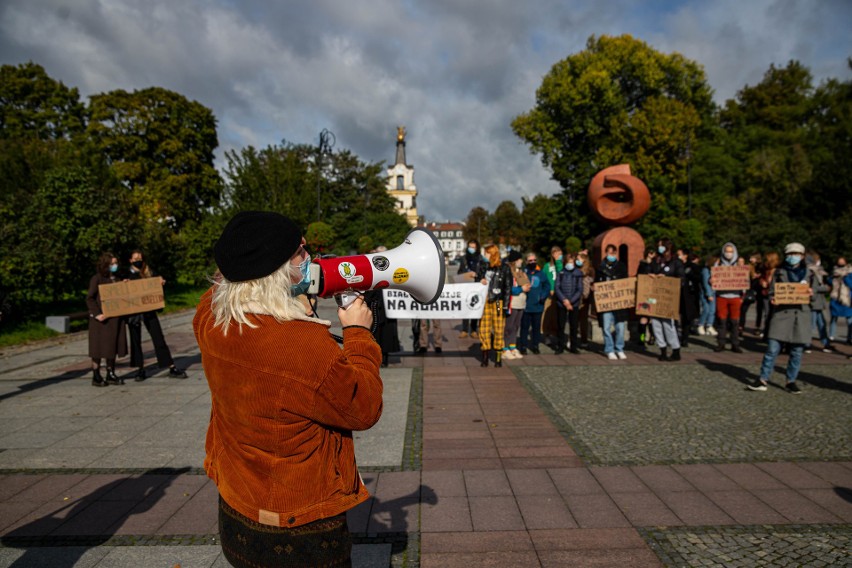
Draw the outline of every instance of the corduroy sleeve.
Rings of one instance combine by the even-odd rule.
[[[383,385],[380,375],[381,350],[369,330],[359,327],[350,327],[343,331],[344,344],[342,353],[333,361],[317,391],[314,404],[313,418],[324,425],[347,430],[366,430],[373,426],[381,417]]]

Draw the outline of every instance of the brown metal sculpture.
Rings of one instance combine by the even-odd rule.
[[[612,243],[619,251],[619,258],[627,264],[629,276],[635,275],[640,261],[644,255],[645,241],[637,231],[625,226],[635,222],[648,212],[651,200],[648,188],[641,180],[631,175],[629,164],[620,164],[602,170],[595,175],[590,183],[587,196],[589,206],[594,215],[605,223],[616,226],[600,234],[595,240],[593,246],[593,257],[596,264],[600,264],[606,247]]]

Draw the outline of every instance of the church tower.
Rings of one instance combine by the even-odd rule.
[[[405,147],[405,141],[406,131],[404,126],[399,126],[397,130],[396,155],[394,165],[387,170],[388,176],[388,183],[387,188],[388,192],[394,199],[396,203],[396,211],[405,215],[408,222],[412,227],[416,227],[419,221],[416,205],[417,190],[414,181],[414,167],[406,164]]]

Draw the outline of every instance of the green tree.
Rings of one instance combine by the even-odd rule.
[[[499,203],[492,216],[492,223],[493,229],[505,245],[514,248],[520,247],[525,241],[525,236],[521,213],[513,201],[507,200]]]
[[[490,215],[488,211],[482,207],[476,206],[468,214],[465,220],[465,227],[463,231],[464,238],[468,241],[475,240],[479,241],[482,246],[493,240]]]
[[[161,88],[154,87],[130,93],[118,90],[91,97],[88,134],[96,150],[104,155],[112,166],[116,177],[129,190],[130,200],[149,232],[158,232],[163,225],[179,230],[188,220],[200,220],[205,209],[216,204],[220,196],[221,186],[218,173],[214,167],[214,151],[218,144],[215,117],[210,109],[177,93]]]
[[[312,253],[317,253],[324,254],[334,246],[335,238],[334,229],[326,223],[318,221],[308,225],[305,234],[306,242]]]
[[[712,93],[701,66],[677,53],[664,54],[627,35],[617,37],[590,37],[585,50],[556,63],[544,78],[536,93],[536,107],[512,120],[513,131],[530,146],[531,152],[540,154],[543,165],[550,170],[567,195],[567,214],[573,219],[571,234],[584,239],[605,228],[591,219],[585,197],[588,184],[595,173],[606,167],[620,163],[630,163],[634,174],[648,184],[654,198],[665,195],[668,207],[660,212],[662,218],[654,219],[657,200],[652,204],[651,223],[682,218],[677,193],[684,193],[688,150],[713,123]]]
[[[81,103],[77,88],[68,88],[64,84],[49,77],[42,66],[29,62],[18,66],[6,65],[0,66],[0,138],[24,140],[24,139],[57,140],[70,139],[82,133],[85,127],[85,105]]]
[[[538,194],[531,198],[522,198],[522,222],[524,227],[525,237],[524,247],[537,253],[543,258],[548,258],[553,245],[562,245],[566,236],[571,234],[571,225],[569,217],[566,213],[568,206],[567,197],[562,193],[552,196]]]

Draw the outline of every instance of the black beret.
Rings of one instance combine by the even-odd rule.
[[[514,262],[522,258],[522,257],[521,253],[515,250],[510,250],[507,257],[508,262]]]
[[[221,273],[228,281],[239,282],[256,279],[272,274],[294,255],[301,243],[301,232],[293,221],[279,213],[258,211],[245,211],[237,214],[228,222],[214,248],[214,258]]]

